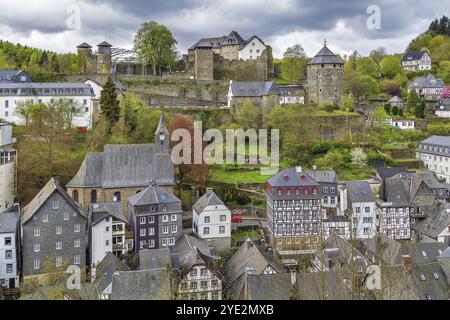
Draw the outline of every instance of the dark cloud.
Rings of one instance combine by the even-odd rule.
[[[153,1],[139,0],[112,0],[108,1],[94,0],[74,1],[68,0],[58,1],[45,0],[40,9],[29,12],[25,9],[25,14],[10,9],[6,12],[0,12],[0,25],[6,26],[15,32],[25,34],[35,30],[44,33],[54,34],[67,31],[66,22],[67,18],[66,7],[71,4],[79,5],[82,10],[82,33],[86,38],[101,37],[131,44],[132,33],[145,21],[154,20],[167,25],[174,33],[181,49],[185,49],[201,37],[227,34],[232,30],[237,30],[246,38],[256,33],[265,39],[274,39],[293,33],[304,33],[328,34],[332,37],[338,22],[348,27],[353,38],[349,41],[349,36],[333,39],[336,42],[346,39],[347,43],[338,43],[347,50],[361,42],[373,41],[376,48],[376,40],[412,38],[424,30],[435,17],[445,14],[441,9],[450,7],[450,0],[428,2],[416,0],[352,0],[340,1],[310,0],[279,0],[275,1],[263,0],[170,0]],[[371,4],[380,7],[382,28],[378,30],[371,30],[366,27],[367,9]],[[16,0],[17,3],[29,1]],[[0,7],[2,2],[7,0],[0,0]]]

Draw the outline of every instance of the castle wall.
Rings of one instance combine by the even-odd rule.
[[[211,80],[213,79],[214,71],[214,54],[212,50],[194,50],[194,75],[196,79],[200,79]]]
[[[323,65],[308,65],[307,72],[308,102],[318,104],[318,105],[322,104],[335,103],[342,107],[343,103],[343,65],[335,64],[327,64]]]

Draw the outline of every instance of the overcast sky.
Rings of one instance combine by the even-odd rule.
[[[445,14],[450,15],[450,0],[431,1],[407,0],[345,0],[338,1],[306,0],[133,0],[112,0],[108,1],[96,0],[37,0],[33,1],[19,0],[0,0],[0,35],[1,39],[59,52],[74,52],[77,45],[83,42],[95,45],[105,40],[116,46],[131,48],[135,32],[144,21],[153,20],[166,25],[174,34],[178,42],[178,50],[183,52],[200,38],[225,35],[234,30],[238,31],[244,39],[256,34],[272,46],[276,57],[281,57],[286,48],[296,43],[302,44],[308,56],[313,56],[321,47],[325,38],[332,50],[343,55],[356,50],[362,54],[368,54],[371,50],[381,46],[386,47],[389,53],[403,52],[408,43],[417,35],[426,30],[432,20]],[[367,11],[370,5],[376,5],[380,10],[380,29],[367,27],[367,21],[372,16],[373,10],[368,15]],[[372,26],[377,27],[376,21],[370,20]],[[76,12],[80,12],[79,20]]]

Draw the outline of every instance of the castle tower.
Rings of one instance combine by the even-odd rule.
[[[325,40],[324,46],[314,57],[308,64],[307,69],[308,102],[318,104],[318,105],[323,104],[335,103],[341,107],[343,104],[343,62],[339,60],[335,54],[328,48]]]
[[[78,62],[79,72],[83,74],[92,73],[90,72],[91,67],[92,51],[92,46],[91,46],[85,42],[77,46],[77,50]]]
[[[111,52],[112,45],[108,43],[105,41],[101,42],[103,43],[98,44],[97,63],[97,73],[100,74],[109,74],[111,71],[112,60],[111,56],[112,50]]]
[[[164,112],[161,112],[161,114],[158,126],[155,132],[155,144],[159,146],[163,152],[169,152],[169,142],[170,138],[169,136],[169,132],[165,124],[164,116]]]

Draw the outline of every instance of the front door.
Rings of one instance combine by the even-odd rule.
[[[15,278],[10,278],[9,281],[9,287],[10,289],[14,289],[15,287]]]

